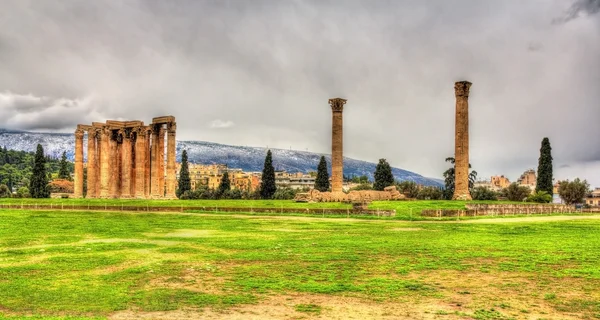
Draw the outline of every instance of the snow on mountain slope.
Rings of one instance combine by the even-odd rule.
[[[217,163],[226,164],[231,168],[240,168],[246,171],[262,171],[266,152],[266,148],[224,145],[210,142],[196,141],[177,141],[177,161],[180,161],[181,150],[187,150],[189,162],[206,164]],[[10,149],[28,151],[35,151],[37,144],[41,144],[44,148],[45,153],[52,157],[59,158],[64,150],[72,162],[74,158],[74,134],[48,133],[38,133],[19,131],[0,130],[0,146]],[[273,162],[276,170],[285,170],[289,172],[301,172],[316,171],[321,154],[302,151],[279,149],[271,149],[273,156]],[[344,175],[349,176],[367,175],[371,180],[377,165],[373,163],[344,157]],[[426,185],[441,186],[441,180],[424,177],[416,173],[397,168],[391,168],[396,180],[403,181],[407,180]],[[330,155],[325,155],[327,162],[331,164]],[[87,139],[84,139],[84,151],[87,147]]]

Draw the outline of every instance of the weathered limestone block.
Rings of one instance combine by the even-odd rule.
[[[359,191],[355,190],[351,191],[347,194],[342,192],[319,192],[318,190],[314,189],[307,193],[298,194],[295,199],[298,202],[350,202],[354,203],[375,201],[396,200],[401,200],[406,198],[398,191],[395,186],[391,186],[384,189],[384,191],[364,190]]]

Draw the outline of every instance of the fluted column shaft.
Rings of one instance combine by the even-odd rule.
[[[159,189],[160,181],[160,174],[159,151],[159,135],[160,129],[158,125],[154,125],[152,133],[151,148],[151,189],[150,191],[152,198],[156,198],[160,197]]]
[[[145,181],[144,188],[144,193],[146,198],[150,198],[150,191],[152,184],[150,172],[151,172],[150,168],[151,164],[151,140],[150,142],[151,135],[151,131],[147,130],[146,132],[145,147],[144,145],[145,151],[145,155],[146,153],[144,164],[145,175],[144,176]]]
[[[176,199],[176,186],[177,182],[176,177],[176,163],[175,159],[176,149],[176,138],[175,140],[176,132],[176,123],[171,123],[173,124],[169,124],[167,136],[167,159],[166,188],[166,198],[172,199]]]
[[[455,82],[456,109],[455,122],[455,186],[453,199],[458,200],[472,200],[469,189],[469,134],[468,129],[469,125],[468,118],[468,99],[471,83],[467,81]]]
[[[158,173],[159,185],[158,189],[159,197],[163,198],[165,194],[165,131],[161,126],[158,137],[158,163],[159,171]]]
[[[131,198],[131,179],[132,155],[132,149],[130,137],[128,132],[124,132],[121,147],[121,187],[120,198]]]
[[[343,107],[346,102],[346,99],[336,98],[329,100],[332,110],[332,163],[331,188],[332,192],[342,192],[343,182],[343,119],[342,115],[343,111]]]
[[[145,164],[147,156],[147,150],[146,145],[147,136],[145,130],[138,130],[136,133],[135,157],[136,163],[135,194],[135,198],[142,199],[146,198],[145,190],[146,174],[146,166]]]
[[[100,163],[100,198],[110,198],[109,189],[110,177],[109,148],[110,130],[107,128],[103,128],[101,132],[100,139],[101,152]]]
[[[117,146],[117,141],[111,137],[109,140],[109,154],[110,152],[109,161],[110,170],[109,187],[109,198],[118,198],[118,179],[119,165],[118,158],[119,156]]]
[[[97,174],[96,144],[96,136],[95,129],[88,129],[88,144],[87,167],[87,189],[86,198],[97,198],[96,187],[97,183],[96,180]]]
[[[83,197],[83,143],[84,131],[78,128],[75,132],[75,156],[74,189],[74,197],[79,198]]]

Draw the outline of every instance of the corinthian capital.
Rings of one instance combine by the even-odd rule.
[[[343,112],[343,107],[347,100],[346,99],[338,98],[333,98],[328,101],[331,106],[333,112]]]
[[[469,95],[470,88],[472,84],[471,82],[465,81],[455,82],[455,96],[457,97],[461,96],[468,97]]]
[[[75,131],[75,137],[78,139],[82,139],[84,136],[84,131],[83,129],[77,128]]]

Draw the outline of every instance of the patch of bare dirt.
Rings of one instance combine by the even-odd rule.
[[[148,287],[158,288],[181,289],[213,294],[223,294],[225,290],[225,279],[217,276],[212,272],[210,270],[210,266],[205,268],[197,266],[191,266],[184,269],[177,275],[154,278],[149,282]]]
[[[415,228],[407,227],[405,228],[393,228],[388,230],[395,231],[419,231],[424,230],[423,228],[413,227]]]

